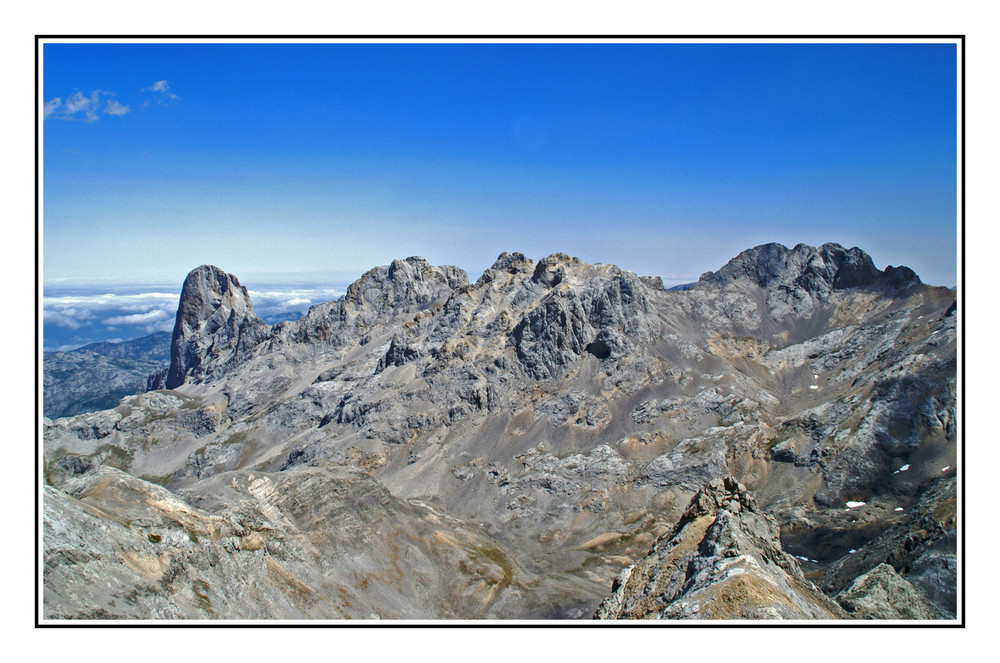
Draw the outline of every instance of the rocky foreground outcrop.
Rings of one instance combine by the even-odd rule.
[[[879,620],[907,620],[911,619],[924,620],[943,619],[944,615],[924,598],[913,586],[899,575],[890,565],[883,563],[855,579],[847,589],[836,595],[835,599],[856,618]]]
[[[329,603],[336,582],[352,593],[356,617],[385,600],[392,616],[409,617],[423,604],[428,615],[582,619],[593,615],[622,569],[635,565],[628,588],[651,587],[649,597],[604,613],[621,616],[825,619],[850,615],[834,598],[884,562],[941,616],[955,616],[956,560],[954,468],[957,460],[955,292],[925,285],[906,267],[878,269],[864,252],[829,244],[820,247],[767,245],[750,249],[684,291],[666,291],[659,280],[556,253],[537,262],[506,252],[472,284],[461,270],[412,257],[368,271],[337,301],[313,306],[305,317],[269,327],[258,319],[239,280],[211,266],[192,271],[181,294],[166,389],[125,397],[113,409],[45,422],[44,472],[56,508],[77,513],[87,501],[119,525],[127,504],[107,505],[82,487],[112,467],[145,486],[129,499],[144,505],[157,486],[206,516],[240,524],[242,497],[225,486],[266,477],[286,505],[297,502],[296,482],[309,483],[308,507],[284,521],[262,507],[275,540],[310,541],[276,562]],[[380,588],[374,595],[343,579],[335,514],[378,493],[415,547],[395,557],[397,572],[431,591]],[[71,618],[89,615],[71,596],[86,596],[105,568],[59,566],[85,540],[46,538],[46,557],[58,571],[45,575],[48,614]],[[193,591],[156,582],[130,603],[119,597],[100,603],[108,616],[150,616],[162,607],[172,616],[239,617],[238,601],[211,595],[213,614],[200,610]],[[235,565],[249,563],[230,535],[220,535],[215,548],[171,549],[170,559],[186,556],[186,578],[223,583],[198,561],[226,551]],[[121,571],[121,551],[147,535],[152,516],[128,517],[115,548],[99,547],[92,555]],[[484,550],[502,551],[511,581],[493,582],[458,570],[496,559]],[[658,553],[679,555],[694,565],[663,577],[641,561]],[[332,616],[312,609],[308,593],[288,596],[274,615]],[[850,596],[896,591],[900,585],[880,572]],[[683,521],[693,496],[707,484],[713,506]],[[381,529],[362,519],[350,522],[359,537],[377,538]],[[442,558],[434,551],[446,541],[456,541],[463,554]],[[388,554],[375,545],[355,548],[353,560]],[[247,604],[265,614],[273,598]],[[322,510],[327,491],[339,497]]]
[[[322,469],[301,467],[281,474],[238,472],[221,474],[182,496],[109,467],[100,467],[64,484],[61,491],[47,486],[44,501],[45,576],[44,611],[45,618],[112,619],[234,618],[249,619],[415,619],[489,617],[530,577],[516,566],[509,553],[474,528],[455,523],[423,505],[398,501],[366,474],[341,468]]]
[[[733,477],[708,484],[697,493],[673,529],[659,539],[649,554],[638,563],[625,569],[616,579],[610,595],[595,612],[598,619],[839,619],[848,616],[841,608],[805,578],[796,560],[781,549],[778,521],[761,511],[747,489]]]

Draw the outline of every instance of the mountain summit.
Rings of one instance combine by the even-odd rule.
[[[171,361],[165,386],[171,390],[192,379],[204,379],[225,368],[234,366],[246,358],[248,353],[268,336],[269,326],[256,316],[247,290],[235,277],[214,266],[203,265],[189,272],[182,287],[171,343]]]
[[[847,250],[837,244],[829,243],[816,248],[800,243],[790,250],[779,244],[771,243],[752,248],[742,252],[719,270],[702,276],[702,280],[718,283],[729,279],[746,278],[763,288],[794,285],[815,292],[827,292],[833,289],[841,289],[869,285],[878,280],[884,274],[874,266],[871,257],[856,247]]]

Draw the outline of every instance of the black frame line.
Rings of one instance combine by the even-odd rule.
[[[35,214],[35,424],[35,562],[34,585],[35,597],[34,628],[41,628],[327,628],[547,628],[585,628],[608,629],[632,628],[783,629],[897,629],[942,629],[966,628],[966,588],[965,395],[966,391],[965,332],[966,237],[965,226],[966,204],[966,92],[965,35],[917,34],[767,34],[745,35],[717,34],[706,35],[508,34],[414,34],[392,35],[367,34],[341,35],[299,34],[294,35],[242,34],[170,35],[156,34],[36,34],[34,43],[35,93]],[[962,508],[959,517],[961,548],[961,611],[957,623],[886,623],[853,621],[842,623],[770,623],[757,621],[719,623],[682,621],[606,622],[584,620],[522,623],[501,621],[410,623],[361,623],[326,621],[316,623],[284,622],[227,623],[222,621],[163,623],[124,622],[104,623],[43,621],[40,617],[42,597],[40,593],[41,567],[41,477],[40,454],[42,447],[40,420],[41,331],[38,314],[41,310],[40,200],[39,101],[40,85],[39,52],[44,40],[74,40],[188,40],[192,43],[205,40],[265,39],[297,41],[308,40],[431,40],[496,39],[561,40],[582,39],[605,40],[728,40],[748,42],[771,39],[784,41],[805,40],[957,40],[960,69],[961,129],[958,139],[961,146],[958,227],[960,231],[959,250],[961,257],[958,289],[961,348],[958,359],[962,400],[960,404],[959,487]]]

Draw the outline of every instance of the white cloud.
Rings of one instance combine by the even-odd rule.
[[[55,97],[44,104],[44,118],[81,121],[89,123],[98,120],[102,98],[105,102],[103,109],[104,114],[119,116],[127,114],[129,110],[129,106],[110,99],[114,94],[103,90],[94,90],[88,96],[77,90],[65,98]]]
[[[80,328],[85,322],[93,318],[93,314],[89,310],[73,308],[65,308],[58,310],[45,310],[43,313],[45,323],[75,330]]]
[[[142,328],[145,333],[150,334],[157,332],[172,332],[175,324],[173,319],[165,320],[155,324],[150,325],[146,325]]]
[[[64,103],[65,114],[72,119],[81,119],[87,122],[91,122],[98,119],[97,109],[100,97],[100,90],[94,90],[90,96],[85,96],[82,92],[77,91],[67,97]]]
[[[93,326],[98,321],[107,327],[124,326],[152,327],[151,331],[172,330],[178,299],[178,294],[155,292],[120,294],[107,293],[78,295],[49,296],[42,297],[45,324],[76,330],[83,325]],[[111,328],[106,331],[117,331]]]
[[[51,314],[47,313],[43,316],[46,323],[74,330],[80,329],[81,324],[71,318],[58,314]]]
[[[140,91],[147,92],[151,92],[156,93],[156,99],[157,103],[164,103],[168,101],[172,101],[178,99],[178,96],[170,91],[168,80],[158,80]]]
[[[55,113],[59,110],[62,105],[62,98],[56,97],[49,101],[44,104],[44,118],[47,118]]]
[[[104,110],[105,114],[118,116],[127,114],[129,111],[129,106],[121,104],[113,100],[108,99]]]
[[[148,292],[135,294],[119,294],[107,293],[88,295],[46,296],[43,300],[44,306],[49,307],[81,306],[102,307],[121,309],[128,307],[132,310],[140,310],[143,306],[147,307],[169,304],[176,308],[179,298],[177,293]]]
[[[81,111],[86,112],[96,105],[98,97],[98,91],[92,92],[89,98],[81,92],[77,91],[66,98],[65,106],[66,112],[73,114]]]
[[[85,345],[88,343],[71,343],[54,347],[54,348],[45,347],[43,352],[63,352],[77,349],[83,345]]]
[[[45,350],[50,351],[70,344],[75,347],[112,338],[131,338],[162,331],[169,332],[173,329],[179,297],[177,293],[162,292],[152,288],[144,292],[128,285],[123,292],[107,291],[105,286],[63,286],[47,283],[43,297],[44,331]]]
[[[146,312],[108,318],[103,321],[105,325],[139,325],[166,320],[170,317],[168,313],[162,309],[156,309]]]

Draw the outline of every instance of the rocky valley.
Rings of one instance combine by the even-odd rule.
[[[956,291],[926,285],[907,267],[878,268],[859,248],[765,245],[749,249],[685,289],[666,290],[661,280],[555,253],[538,261],[506,251],[472,284],[462,270],[412,257],[369,270],[336,301],[315,305],[300,320],[263,323],[238,278],[210,265],[196,268],[183,284],[166,366],[107,409],[43,420],[43,616],[47,619],[644,619],[949,620],[958,617],[958,466]],[[80,380],[68,369],[55,380]]]

